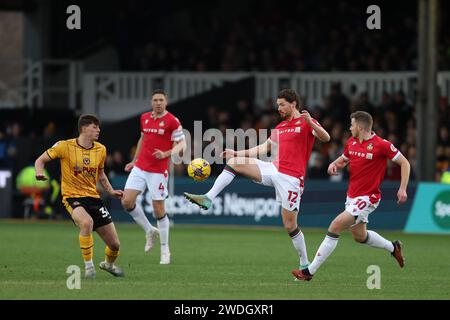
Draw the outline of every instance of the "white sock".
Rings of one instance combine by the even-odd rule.
[[[392,253],[394,251],[394,247],[391,241],[387,240],[374,231],[368,230],[367,233],[367,239],[365,243],[370,246],[372,247],[384,249]]]
[[[85,267],[86,269],[94,267],[93,261],[92,259],[88,261],[85,261]]]
[[[169,251],[169,230],[170,222],[168,217],[167,214],[161,219],[157,219],[157,225],[160,233],[160,237],[161,251]]]
[[[334,234],[328,233],[327,234],[325,238],[319,247],[319,248],[313,261],[308,268],[308,269],[311,274],[315,274],[321,265],[331,254],[335,249],[338,243],[339,236]]]
[[[135,208],[131,211],[127,212],[132,216],[135,221],[145,232],[145,233],[149,233],[151,230],[152,226],[146,216],[141,206],[140,206],[136,204]]]
[[[231,183],[235,176],[235,173],[231,172],[228,168],[229,167],[225,167],[225,168],[215,181],[213,186],[210,190],[206,195],[211,201],[215,199],[217,196],[225,187]]]
[[[300,265],[305,265],[309,264],[309,259],[308,261],[306,246],[304,236],[302,232],[298,229],[299,232],[291,237],[293,244],[299,255],[300,259]]]

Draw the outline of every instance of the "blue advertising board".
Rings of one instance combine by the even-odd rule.
[[[175,180],[174,196],[168,198],[165,205],[166,211],[175,223],[200,224],[221,224],[271,226],[282,226],[281,215],[281,204],[275,201],[275,192],[273,188],[260,185],[244,178],[236,178],[215,200],[212,207],[206,211],[191,203],[182,196],[183,192],[200,194],[205,193],[210,189],[214,181],[212,178],[200,183],[184,177],[177,178]],[[347,182],[333,182],[325,180],[306,181],[304,192],[302,196],[298,221],[301,227],[327,228],[336,215],[343,211],[346,197]],[[372,228],[402,230],[405,224],[412,204],[412,200],[399,207],[396,202],[396,194],[400,183],[385,181],[382,186],[382,200],[380,205],[370,217],[370,224]],[[109,206],[114,221],[132,221],[129,215],[123,211],[118,201],[112,201]],[[143,196],[138,197],[138,201],[142,206],[149,217],[154,216],[149,195],[147,191]],[[116,176],[111,182],[115,188],[123,188],[127,176]],[[413,199],[415,191],[415,185],[411,184],[408,190],[409,199]]]
[[[420,183],[417,192],[412,209],[405,227],[405,232],[416,233],[450,233],[450,185],[446,184],[430,183]]]

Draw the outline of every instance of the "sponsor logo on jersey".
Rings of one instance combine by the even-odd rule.
[[[97,168],[84,166],[83,167],[75,166],[74,169],[74,176],[76,177],[81,174],[86,177],[95,177],[96,171],[97,173]]]
[[[143,129],[144,133],[158,133],[158,129],[149,128],[145,128]]]
[[[74,170],[74,175],[77,176],[82,173],[82,168],[78,166],[75,166],[73,170]]]
[[[301,127],[296,127],[295,130],[296,133],[300,133],[301,131]]]
[[[296,127],[294,130],[294,128],[290,128],[277,131],[280,133],[278,134],[291,133],[298,133],[302,130],[299,129],[301,129],[300,127]],[[297,130],[298,129],[300,130]]]
[[[356,151],[349,150],[349,154],[360,158],[365,158],[370,160],[373,159],[373,153],[358,152]]]
[[[158,133],[159,135],[163,135],[165,131],[164,129],[158,129]]]

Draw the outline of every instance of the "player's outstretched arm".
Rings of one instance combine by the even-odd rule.
[[[405,203],[407,199],[407,193],[406,191],[409,180],[410,172],[410,164],[408,160],[401,154],[400,155],[394,162],[400,165],[401,167],[401,181],[399,189],[397,195],[398,200],[397,203],[400,204]]]
[[[319,140],[323,142],[327,142],[330,141],[330,136],[326,130],[322,127],[313,121],[313,119],[307,110],[301,110],[301,115],[306,121],[313,129],[315,133],[315,135]]]
[[[44,174],[44,171],[45,163],[49,162],[52,160],[47,153],[48,152],[44,152],[43,154],[36,159],[35,164],[35,174],[36,180],[44,180],[42,181],[48,180],[48,176],[47,178]]]
[[[342,156],[340,156],[334,161],[330,164],[327,171],[329,175],[338,175],[338,170],[342,169],[343,168],[348,164],[348,160],[347,160]]]
[[[271,143],[269,139],[263,143],[250,149],[244,150],[235,151],[230,149],[226,149],[222,152],[221,156],[226,158],[235,157],[256,157],[259,155],[267,155],[271,148]]]
[[[103,168],[101,168],[99,169],[98,180],[102,185],[106,192],[110,195],[119,199],[121,199],[123,195],[123,191],[121,190],[114,190],[107,177],[105,173]]]

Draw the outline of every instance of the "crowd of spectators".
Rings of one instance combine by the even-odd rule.
[[[322,104],[306,107],[312,116],[319,121],[326,130],[330,133],[331,139],[329,143],[315,143],[308,166],[308,177],[312,179],[323,179],[340,180],[348,178],[348,171],[344,170],[340,176],[330,178],[327,173],[328,164],[334,160],[342,154],[345,142],[350,136],[350,114],[355,111],[360,110],[366,111],[373,115],[374,123],[373,129],[376,134],[391,141],[408,158],[412,167],[410,179],[415,180],[417,167],[416,144],[416,130],[415,107],[407,101],[402,91],[384,93],[380,104],[374,104],[369,101],[367,93],[363,92],[351,98],[341,93],[340,86],[335,84],[329,95],[324,98]],[[272,129],[281,121],[274,101],[269,100],[264,107],[255,106],[250,101],[240,100],[236,106],[228,108],[219,108],[213,105],[208,106],[205,118],[207,128],[217,128],[224,133],[227,128],[241,128],[245,130],[252,128],[257,129]],[[435,181],[440,181],[441,174],[449,169],[450,159],[450,139],[449,135],[450,121],[450,106],[445,98],[439,101],[439,125],[436,156],[437,156]],[[386,180],[400,180],[400,167],[388,161]],[[175,171],[180,175],[185,174],[185,165],[178,165]]]
[[[364,110],[373,115],[374,123],[373,128],[374,132],[394,143],[409,160],[412,166],[411,180],[415,178],[416,172],[416,130],[415,107],[406,100],[403,92],[384,92],[380,104],[373,104],[368,98],[367,93],[362,92],[351,97],[342,94],[339,84],[334,84],[329,95],[323,98],[323,103],[306,107],[312,116],[319,121],[330,134],[332,140],[328,143],[316,142],[308,165],[308,177],[312,179],[348,179],[348,172],[344,170],[341,176],[331,178],[326,174],[328,164],[342,154],[345,141],[349,138],[350,114],[357,110]],[[62,136],[57,129],[55,122],[51,121],[38,132],[34,130],[26,131],[18,121],[6,123],[0,123],[0,168],[12,168],[14,175],[25,166],[32,164],[34,160],[44,150],[60,139],[67,139],[67,136]],[[226,129],[266,129],[273,129],[281,120],[274,100],[268,100],[264,106],[256,106],[252,101],[240,100],[233,106],[221,108],[213,104],[205,107],[203,122],[203,129],[216,128],[224,134]],[[437,136],[436,163],[436,175],[435,180],[439,181],[442,173],[449,169],[450,161],[450,105],[446,99],[440,99],[439,104],[439,119]],[[132,145],[127,153],[116,149],[109,150],[105,167],[111,179],[116,175],[125,174],[124,167],[134,156],[136,146]],[[390,180],[400,180],[400,167],[389,162],[386,174],[386,178]],[[186,175],[186,164],[175,166],[175,172],[177,176]],[[49,165],[50,173],[56,178],[59,174],[56,164]],[[213,170],[213,175],[219,172]]]
[[[123,12],[117,13],[118,29],[114,42],[120,57],[122,70],[151,71],[380,71],[417,70],[417,9],[414,5],[402,9],[402,14],[397,15],[395,5],[383,4],[382,9],[382,21],[381,30],[369,30],[366,25],[366,7],[362,4],[353,6],[349,1],[330,2],[323,6],[319,6],[312,0],[294,2],[290,1],[250,1],[246,4],[241,3],[239,7],[214,5],[208,6],[200,5],[159,17],[151,14],[146,20],[139,11],[140,20],[129,17],[136,17],[132,13],[139,9],[129,5],[127,16]],[[442,19],[439,42],[439,70],[450,70],[450,35],[446,26],[446,20]],[[150,30],[144,34],[138,30]],[[197,18],[200,13],[202,18]]]
[[[20,125],[17,123],[7,126],[4,130],[0,129],[0,168],[12,168],[14,160],[17,154],[17,149],[16,140],[20,133]]]

